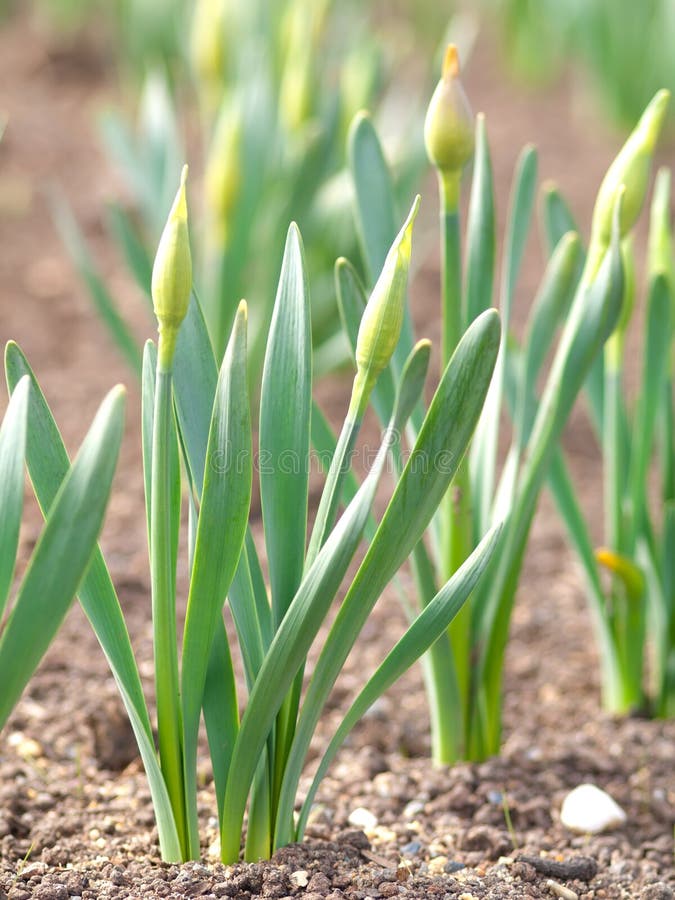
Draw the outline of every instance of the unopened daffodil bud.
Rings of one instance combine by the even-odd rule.
[[[161,368],[170,369],[179,328],[188,311],[192,282],[192,265],[189,239],[186,194],[186,182],[188,170],[187,164],[183,168],[179,188],[160,239],[152,271],[151,289],[154,311],[158,321],[159,338],[158,357]]]
[[[600,547],[595,552],[596,561],[613,574],[621,579],[631,600],[638,601],[642,598],[645,587],[645,579],[641,569],[628,558],[605,547]]]
[[[289,55],[285,63],[279,93],[279,107],[281,119],[286,130],[291,134],[298,132],[311,116],[314,103],[314,93],[312,55],[309,43],[303,43],[298,48],[297,52]]]
[[[362,317],[358,333],[355,353],[357,369],[351,401],[355,405],[357,414],[362,414],[371,391],[382,371],[389,363],[398,343],[403,322],[412,245],[412,227],[418,211],[420,200],[419,194],[415,199],[409,214],[387,255],[381,272],[368,301]]]
[[[225,40],[227,0],[197,0],[194,9],[190,39],[190,56],[193,69],[203,87],[208,105],[216,104],[222,92],[226,60]]]
[[[228,228],[236,202],[239,196],[241,184],[241,164],[242,124],[240,111],[228,103],[221,113],[209,149],[204,181],[206,205],[210,215],[210,225],[213,230],[212,238],[219,247],[226,242],[228,235]]]
[[[473,115],[467,98],[459,78],[459,60],[456,47],[451,43],[447,48],[444,58],[441,78],[432,96],[425,119],[424,132],[425,145],[428,158],[438,171],[440,180],[446,192],[446,202],[456,207],[459,197],[459,182],[462,170],[473,154],[475,144]]]
[[[610,243],[613,214],[617,190],[622,185],[626,186],[621,210],[620,233],[623,238],[637,221],[647,190],[650,169],[656,143],[661,130],[670,96],[669,91],[661,89],[648,105],[635,128],[606,173],[598,193],[593,215],[589,254],[589,273],[592,277]]]

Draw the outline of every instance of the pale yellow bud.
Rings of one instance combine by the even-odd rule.
[[[593,215],[591,237],[589,248],[589,264],[591,277],[610,243],[614,208],[618,187],[625,185],[625,192],[621,209],[620,232],[623,238],[637,221],[647,190],[651,164],[655,147],[665,116],[670,94],[667,90],[661,90],[655,96],[645,110],[638,123],[605,175],[598,193]]]
[[[474,133],[474,122],[469,103],[459,78],[459,61],[456,47],[452,44],[447,47],[443,63],[442,76],[432,96],[425,119],[424,132],[425,145],[428,158],[444,177],[459,176],[463,168],[473,155],[475,142]]]
[[[216,102],[222,90],[226,56],[225,39],[225,27],[227,0],[197,0],[194,10],[190,40],[190,50],[193,69],[202,83],[207,94],[209,103]]]
[[[641,569],[629,559],[605,547],[600,547],[595,552],[596,561],[613,574],[619,577],[624,584],[631,600],[638,601],[642,599],[645,587],[645,579]]]
[[[380,374],[389,363],[398,343],[403,322],[412,245],[412,228],[419,208],[420,198],[418,194],[405,222],[387,254],[382,270],[368,301],[362,317],[357,337],[356,354],[357,373],[352,398],[359,411],[363,411],[369,395]]]
[[[182,171],[180,185],[160,239],[152,271],[151,290],[155,314],[158,320],[159,336],[159,364],[170,369],[179,328],[187,313],[192,285],[192,265],[189,239],[186,194],[187,164]]]
[[[221,113],[209,150],[204,182],[206,204],[210,215],[210,223],[216,243],[221,246],[227,239],[228,227],[240,192],[241,182],[241,154],[242,132],[241,113],[228,103]]]

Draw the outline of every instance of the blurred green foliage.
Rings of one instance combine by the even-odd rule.
[[[518,0],[483,0],[484,9],[495,15],[509,61],[517,74],[533,83],[549,83],[569,65],[587,75],[599,102],[609,118],[622,127],[631,128],[650,99],[659,88],[675,89],[675,3],[669,0]]]

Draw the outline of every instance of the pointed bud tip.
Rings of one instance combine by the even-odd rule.
[[[442,77],[447,80],[459,77],[460,73],[460,65],[458,51],[455,44],[451,43],[447,45],[444,55],[442,69]]]

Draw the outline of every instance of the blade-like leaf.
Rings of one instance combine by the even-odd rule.
[[[23,504],[24,486],[24,464],[30,379],[24,377],[19,383],[13,393],[0,429],[0,624],[4,613],[13,577],[16,561]]]
[[[117,203],[108,205],[108,223],[109,229],[121,250],[124,256],[127,266],[147,300],[151,301],[151,287],[152,261],[133,224],[126,212]]]
[[[65,247],[87,288],[97,313],[129,366],[136,375],[140,376],[142,364],[141,350],[130,329],[121,315],[116,302],[108,290],[96,266],[77,223],[64,197],[55,194],[50,198],[53,218]]]
[[[543,186],[541,204],[541,214],[543,230],[549,255],[553,253],[565,234],[571,231],[579,234],[579,229],[567,204],[555,184],[549,182]]]
[[[235,676],[232,663],[229,644],[223,621],[219,617],[209,658],[203,694],[203,711],[208,740],[216,794],[219,819],[222,818],[225,788],[231,758],[239,727],[239,716]]]
[[[192,849],[198,853],[196,761],[198,730],[209,655],[204,651],[212,645],[223,606],[241,551],[248,521],[252,479],[252,448],[246,365],[246,306],[242,304],[223,360],[215,398],[207,452],[207,461],[197,527],[194,559],[188,601],[182,651],[181,694],[183,713],[184,773],[188,814],[194,817],[191,839]]]
[[[73,464],[57,493],[22,582],[11,614],[0,640],[0,729],[4,723],[63,620],[89,563],[102,526],[123,433],[125,395],[122,388],[115,388],[104,400]]]
[[[537,173],[537,154],[533,147],[526,147],[522,152],[517,163],[506,234],[505,255],[502,272],[500,306],[503,327],[502,345],[493,380],[473,445],[471,457],[471,479],[478,535],[486,533],[491,519],[495,484],[500,411],[503,399],[508,334],[513,297],[531,221]]]
[[[309,294],[300,233],[293,223],[289,229],[266,352],[261,391],[260,426],[260,489],[274,620],[276,626],[280,622],[301,581],[305,554],[309,466],[312,365]]]
[[[647,495],[647,474],[652,451],[659,405],[663,396],[672,349],[673,327],[670,320],[672,300],[666,277],[660,274],[651,283],[648,301],[642,385],[636,408],[632,446],[630,484],[635,528],[640,529],[642,516],[645,511]]]
[[[465,292],[466,304],[466,318],[464,329],[482,312],[492,305],[492,299],[495,263],[495,235],[496,231],[493,181],[491,161],[484,116],[480,113],[476,122],[476,145],[471,193],[467,226],[467,255]]]

